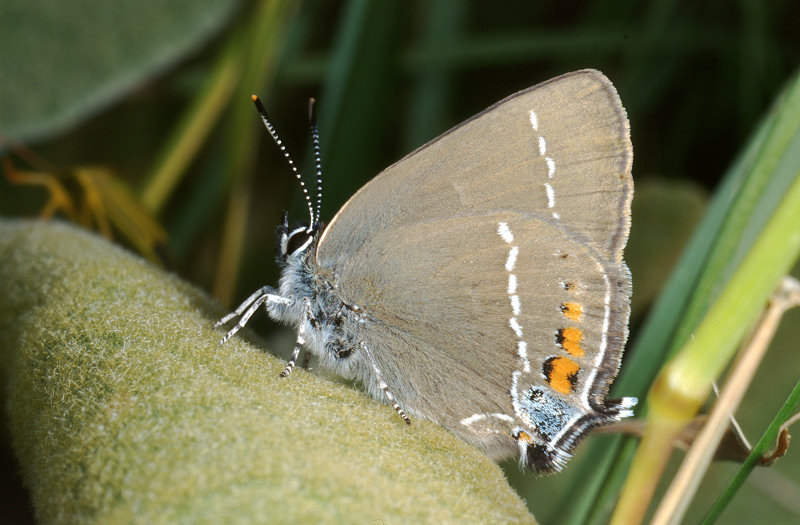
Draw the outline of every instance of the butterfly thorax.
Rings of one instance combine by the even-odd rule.
[[[364,313],[355,305],[347,304],[336,290],[334,275],[329,271],[323,271],[316,264],[313,256],[316,246],[316,242],[301,252],[292,254],[283,261],[279,287],[280,295],[290,300],[289,304],[269,304],[270,315],[273,319],[293,326],[305,332],[306,348],[319,358],[320,364],[347,378],[352,378],[356,374],[353,366],[358,359],[358,338],[355,333],[358,325],[363,321]]]

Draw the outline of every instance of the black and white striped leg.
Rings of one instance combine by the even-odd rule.
[[[284,378],[288,376],[294,368],[301,349],[305,342],[305,332],[306,324],[311,318],[311,314],[310,301],[306,298],[304,301],[304,311],[303,316],[299,324],[295,346],[285,369],[280,373],[280,377]]]
[[[263,303],[289,304],[290,300],[274,293],[274,289],[270,287],[263,287],[252,295],[245,301],[233,312],[224,317],[214,325],[214,328],[218,328],[232,319],[240,316],[239,322],[220,340],[219,345],[223,344],[242,328],[246,325],[249,320]]]
[[[284,378],[289,376],[294,367],[302,346],[306,341],[298,334],[295,346],[291,355],[284,370],[280,373],[280,377]]]
[[[361,341],[361,346],[368,358],[379,383],[379,386],[383,391],[387,399],[396,411],[399,416],[409,425],[411,424],[411,420],[399,404],[398,404],[383,378],[382,374],[375,361],[371,353],[365,343]]]

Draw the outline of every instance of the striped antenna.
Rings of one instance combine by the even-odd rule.
[[[298,181],[302,190],[306,201],[310,216],[309,231],[312,230],[316,223],[311,199],[300,173],[284,145],[270,121],[263,105],[260,100],[256,95],[252,95],[251,97],[257,109],[265,127],[277,145],[285,158]]]
[[[319,132],[315,107],[316,102],[314,98],[309,98],[309,118],[311,129],[311,133],[314,152],[317,180],[316,184],[317,198],[315,212],[316,219],[318,223],[321,216],[322,192],[322,170],[319,137]],[[312,229],[318,225],[312,224]]]

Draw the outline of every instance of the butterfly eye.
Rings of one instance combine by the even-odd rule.
[[[285,255],[291,255],[298,251],[305,249],[309,244],[313,238],[313,235],[309,233],[306,230],[302,229],[290,233],[286,242],[286,246]]]

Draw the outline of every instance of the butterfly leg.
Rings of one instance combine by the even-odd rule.
[[[240,317],[239,322],[220,340],[219,345],[223,344],[242,328],[246,325],[249,320],[262,304],[266,303],[289,304],[290,300],[274,293],[276,290],[270,287],[265,286],[254,293],[246,300],[233,312],[224,317],[214,325],[215,329],[221,326],[236,317]]]
[[[371,366],[376,375],[380,387],[383,391],[386,397],[401,418],[409,425],[412,423],[408,416],[396,401],[394,395],[392,394],[384,380],[381,372],[374,360],[371,353],[365,343],[362,341],[361,346],[368,358]]]
[[[280,377],[285,378],[291,373],[299,356],[300,351],[305,342],[306,326],[307,322],[313,324],[314,320],[311,312],[311,308],[309,299],[305,297],[304,304],[304,309],[302,317],[298,327],[297,336],[294,348],[285,368],[280,374]]]

